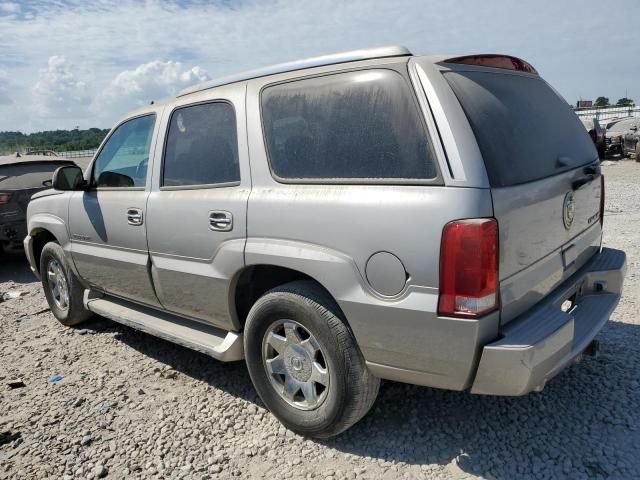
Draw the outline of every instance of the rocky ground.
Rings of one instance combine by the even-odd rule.
[[[221,364],[205,356],[99,318],[78,329],[63,328],[50,313],[41,290],[21,256],[5,257],[0,262],[0,292],[6,293],[0,309],[0,479],[65,478],[319,478],[324,479],[393,478],[639,478],[640,472],[640,322],[638,314],[640,251],[640,164],[628,160],[603,167],[607,180],[606,245],[625,249],[629,259],[624,298],[600,336],[602,351],[598,358],[588,358],[560,374],[542,393],[518,398],[483,397],[386,382],[370,415],[337,439],[322,442],[305,439],[285,430],[258,400],[243,363]]]

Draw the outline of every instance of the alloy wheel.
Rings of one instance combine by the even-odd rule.
[[[294,407],[303,410],[312,410],[319,407],[325,399],[328,391],[330,378],[327,357],[319,343],[312,333],[298,322],[291,320],[281,320],[274,322],[267,330],[262,341],[263,363],[272,386],[282,399]]]
[[[53,299],[57,307],[63,310],[69,309],[69,293],[68,284],[65,273],[59,262],[55,259],[51,259],[47,266],[47,282]]]

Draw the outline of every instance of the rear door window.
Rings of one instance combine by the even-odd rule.
[[[170,187],[236,183],[240,181],[235,113],[231,104],[224,102],[193,105],[176,109],[172,114],[166,143],[162,185]]]
[[[491,185],[495,187],[511,186],[544,178],[596,161],[598,154],[589,135],[569,105],[539,77],[523,75],[476,71],[444,72],[446,79],[460,102],[473,130],[483,157]]]
[[[437,175],[434,158],[419,111],[405,78],[396,71],[385,69],[378,69],[335,74],[298,80],[267,87],[261,95],[262,114],[271,167],[275,175],[283,179],[328,179],[348,181],[352,179],[434,179]]]

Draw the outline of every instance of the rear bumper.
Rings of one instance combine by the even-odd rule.
[[[620,299],[627,258],[623,251],[605,248],[562,285],[531,310],[508,324],[501,333],[501,339],[484,346],[471,392],[481,394],[516,396],[539,390],[586,348],[608,320]],[[570,297],[576,306],[567,312],[562,312],[561,304]]]
[[[12,221],[0,220],[0,241],[15,244],[19,244],[26,234],[27,227],[25,218],[16,219],[13,217]]]

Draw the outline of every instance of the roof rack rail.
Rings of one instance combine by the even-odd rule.
[[[411,56],[412,54],[406,47],[400,46],[388,46],[375,48],[355,50],[346,52],[319,56],[265,67],[212,80],[188,87],[179,92],[177,96],[178,97],[224,85],[237,82],[270,75],[305,69],[308,68],[362,60],[380,58],[400,56]]]

